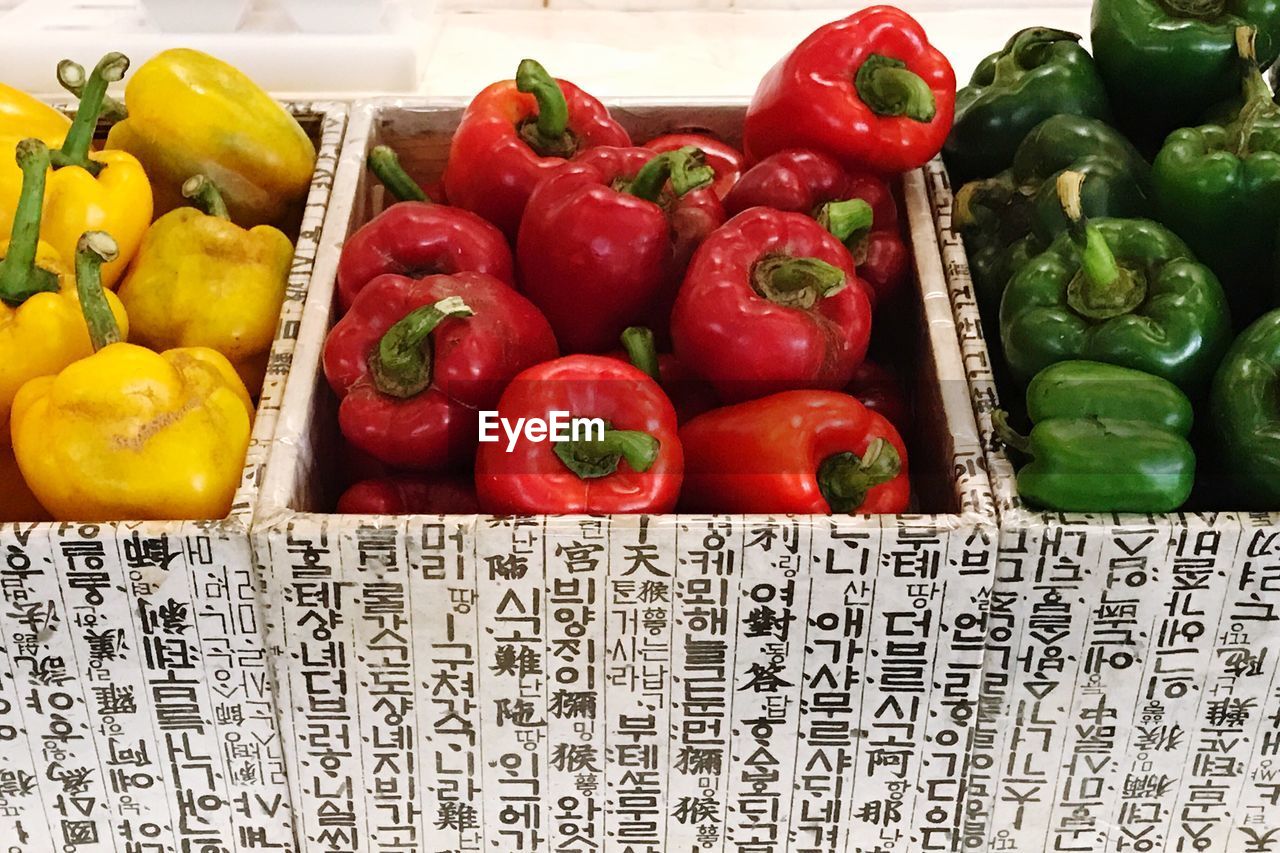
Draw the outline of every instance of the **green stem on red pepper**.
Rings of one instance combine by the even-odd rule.
[[[181,188],[182,195],[193,202],[195,206],[210,216],[229,221],[230,214],[222,196],[216,185],[204,175],[195,175],[185,181]]]
[[[932,121],[936,114],[936,99],[932,90],[924,79],[908,69],[905,62],[878,54],[871,54],[858,69],[854,82],[860,99],[877,115],[888,117],[904,116],[918,122],[927,123]]]
[[[541,156],[571,157],[576,147],[574,137],[568,126],[568,107],[566,99],[558,83],[538,61],[524,58],[519,64],[515,79],[518,91],[535,96],[538,107],[536,118],[525,120],[518,129],[523,140]]]
[[[89,151],[103,107],[109,83],[121,80],[129,66],[129,59],[122,53],[110,52],[99,61],[83,86],[82,95],[75,117],[60,149],[51,152],[50,159],[54,169],[77,166],[96,176],[103,166],[89,158]]]
[[[1057,187],[1060,201],[1071,224],[1070,232],[1081,253],[1081,268],[1069,284],[1067,290],[1067,304],[1081,316],[1094,320],[1103,320],[1129,313],[1142,304],[1146,297],[1146,283],[1141,273],[1123,266],[1119,263],[1102,233],[1084,218],[1081,205],[1081,190],[1085,177],[1082,173],[1067,171],[1058,176]]]
[[[56,72],[59,85],[78,99],[83,98],[85,90],[86,76],[82,66],[69,59],[64,59],[58,63]],[[128,110],[124,103],[106,94],[103,99],[103,108],[100,117],[114,123],[123,120],[128,117]]]
[[[871,488],[893,480],[901,473],[901,460],[894,446],[883,438],[875,438],[861,457],[851,452],[836,453],[826,458],[819,467],[817,474],[819,489],[833,513],[849,513],[864,503]]]
[[[829,202],[821,207],[816,218],[821,225],[843,243],[850,244],[857,243],[869,233],[874,223],[873,208],[861,198]]]
[[[0,300],[12,306],[20,305],[28,298],[40,292],[55,292],[59,290],[59,276],[52,271],[41,268],[36,262],[47,171],[49,167],[49,152],[44,143],[37,139],[24,139],[16,146],[16,160],[23,176],[6,255],[0,262]]]
[[[661,442],[646,432],[629,430],[616,430],[606,427],[599,439],[590,437],[581,439],[557,442],[554,447],[554,453],[568,469],[582,479],[595,479],[609,476],[615,473],[621,460],[625,459],[629,467],[638,473],[643,473],[649,470],[657,459]],[[589,424],[585,430],[590,433]]]
[[[624,330],[621,336],[622,345],[633,365],[651,378],[656,382],[660,381],[659,366],[654,335],[648,327],[634,326]]]
[[[659,154],[644,165],[630,182],[625,184],[625,191],[629,194],[655,203],[659,201],[663,189],[669,181],[676,196],[682,196],[691,191],[709,185],[715,178],[714,170],[706,164],[704,152],[694,146],[686,146],[676,150]]]
[[[101,264],[115,260],[118,255],[118,246],[110,235],[102,231],[91,231],[83,234],[77,244],[75,266],[77,293],[94,352],[124,339],[112,312],[101,283]]]
[[[376,388],[382,393],[401,398],[413,397],[431,384],[432,356],[428,343],[437,326],[446,319],[472,316],[473,312],[460,297],[454,296],[414,310],[391,327],[384,335],[369,360],[370,376]]]
[[[778,254],[763,256],[751,270],[752,286],[758,294],[780,305],[803,309],[809,309],[820,300],[840,292],[848,283],[845,273],[833,265],[816,258],[799,258]]]
[[[395,151],[388,146],[380,145],[374,147],[367,156],[367,167],[397,200],[404,201],[430,202],[429,197],[417,182],[404,170]]]

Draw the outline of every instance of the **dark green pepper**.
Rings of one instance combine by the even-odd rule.
[[[1157,376],[1117,365],[1085,360],[1071,360],[1056,363],[1039,372],[1028,385],[1026,396],[1027,415],[1032,422],[1069,418],[1094,418],[1145,421],[1181,436],[1189,437],[1193,423],[1193,408],[1188,398],[1175,385]]]
[[[1225,290],[1237,328],[1245,327],[1273,305],[1273,283],[1276,277],[1277,231],[1280,227],[1280,111],[1253,55],[1252,30],[1241,27],[1239,48],[1244,69],[1244,107],[1229,125],[1207,125],[1173,132],[1154,161],[1153,192],[1160,220],[1186,241],[1198,258],[1215,272]]]
[[[1011,168],[990,179],[968,183],[956,195],[954,223],[964,236],[980,310],[985,317],[995,318],[1004,289],[1011,276],[1069,226],[1057,196],[1056,178],[1067,169],[1088,175],[1081,202],[1085,215],[1096,217],[1143,217],[1152,213],[1148,195],[1150,167],[1122,135],[1098,119],[1060,114],[1043,122],[1029,133],[1018,149]]]
[[[951,176],[956,185],[976,178],[989,177],[1009,167],[1023,138],[1041,122],[1058,114],[1073,114],[1109,120],[1110,112],[1105,88],[1089,53],[1079,45],[1079,34],[1047,28],[1029,28],[1014,35],[1000,52],[994,53],[980,63],[967,86],[958,91],[954,124],[942,153]]]
[[[1280,309],[1263,315],[1238,337],[1221,363],[1214,379],[1210,402],[1210,418],[1221,443],[1219,472],[1242,508],[1280,510]]]
[[[1238,83],[1235,30],[1245,24],[1258,29],[1257,57],[1264,67],[1274,60],[1280,47],[1280,0],[1095,0],[1092,15],[1092,44],[1095,58],[1110,95],[1112,107],[1122,127],[1136,137],[1157,146],[1171,130],[1196,122],[1210,108],[1235,94]]]
[[[1081,211],[1080,192],[1083,175],[1067,172],[1057,182],[1072,227],[1013,277],[1004,294],[1000,311],[1001,339],[1013,379],[1024,383],[1042,369],[1058,361],[1082,358],[1130,367],[1168,379],[1194,398],[1205,390],[1229,341],[1230,321],[1223,290],[1211,270],[1196,262],[1187,246],[1172,232],[1152,221],[1123,219],[1086,220]]]
[[[1091,417],[1050,419],[1037,423],[1026,437],[1011,431],[1001,412],[993,414],[997,436],[1007,446],[1030,459],[1016,474],[1020,498],[1030,505],[1063,512],[1125,512],[1158,513],[1177,510],[1190,496],[1195,480],[1195,455],[1187,439],[1154,423],[1139,420]]]

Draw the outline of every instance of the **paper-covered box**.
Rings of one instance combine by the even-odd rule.
[[[345,104],[306,103],[289,105],[317,144],[318,160],[296,242],[296,252],[240,486],[229,517],[211,522],[36,523],[0,525],[0,849],[38,853],[59,850],[153,853],[161,851],[238,851],[294,848],[293,820],[264,635],[264,603],[250,554],[249,526],[256,510],[259,483],[297,334],[347,116]]]
[[[1001,405],[961,239],[952,226],[952,194],[945,171],[937,162],[927,169],[928,186],[972,397],[997,500],[1001,532],[988,621],[988,643],[961,838],[965,851],[1264,851],[1280,845],[1280,515],[1213,512],[1142,516],[1043,513],[1020,504],[1010,461],[992,437],[991,413]]]
[[[363,161],[372,144],[391,143],[413,175],[426,182],[440,175],[462,102],[378,101],[355,104],[263,489],[254,539],[272,600],[271,639],[281,693],[281,722],[302,842],[311,851],[471,850],[756,851],[950,850],[959,837],[966,757],[972,739],[995,545],[994,517],[922,173],[908,174],[901,186],[915,251],[915,318],[898,356],[913,377],[918,428],[911,459],[921,514],[877,517],[614,516],[610,517],[354,516],[331,513],[341,481],[335,402],[320,372],[321,345],[334,317],[334,272],[343,240],[386,204]],[[702,128],[734,141],[743,104],[613,103],[614,113],[638,141],[678,128]]]

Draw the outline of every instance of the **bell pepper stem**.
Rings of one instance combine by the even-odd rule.
[[[658,202],[662,191],[669,181],[674,192],[679,196],[708,185],[715,179],[714,171],[706,165],[704,152],[694,146],[686,146],[679,149],[659,154],[646,163],[624,189],[628,194],[654,203]]]
[[[400,201],[430,202],[428,196],[418,183],[404,170],[395,151],[385,144],[374,147],[367,156],[367,165],[370,170],[395,198]]]
[[[568,127],[568,104],[559,84],[540,63],[532,59],[524,59],[519,64],[515,79],[518,92],[534,95],[538,108],[536,120],[527,121],[519,128],[522,138],[542,156],[570,157],[576,144]]]
[[[197,207],[210,216],[229,221],[230,215],[222,195],[213,181],[203,175],[195,175],[185,181],[181,188],[182,195],[193,202]]]
[[[1248,157],[1251,152],[1253,132],[1259,121],[1265,117],[1280,115],[1280,108],[1275,104],[1271,90],[1264,77],[1256,57],[1256,44],[1257,30],[1249,26],[1241,26],[1236,29],[1237,50],[1242,64],[1242,90],[1244,104],[1236,118],[1227,129],[1231,136],[1233,154],[1242,159]]]
[[[90,231],[82,235],[77,245],[75,263],[77,293],[92,345],[95,352],[123,339],[101,284],[101,264],[115,260],[118,255],[118,246],[110,235],[102,231]]]
[[[1172,16],[1182,18],[1192,18],[1204,20],[1211,20],[1221,17],[1226,11],[1226,0],[1158,0],[1159,4]]]
[[[765,255],[756,263],[751,272],[752,284],[758,294],[780,305],[803,309],[810,308],[823,298],[835,295],[848,285],[848,280],[843,270],[817,258],[803,257],[798,258],[780,254]]]
[[[1028,457],[1033,456],[1030,439],[1018,433],[1009,425],[1007,412],[1001,410],[994,410],[991,415],[995,437],[1004,445]]]
[[[995,65],[994,85],[1008,84],[1017,79],[1025,72],[1037,66],[1042,60],[1037,54],[1038,49],[1063,41],[1080,42],[1081,35],[1067,31],[1043,27],[1032,27],[1020,31],[1010,38]]]
[[[647,472],[657,460],[661,444],[657,438],[643,431],[616,430],[607,427],[599,437],[593,436],[557,442],[554,447],[554,453],[568,469],[582,479],[595,479],[610,476],[616,472],[620,461],[625,459],[628,466],[638,473]]]
[[[1081,172],[1065,171],[1057,179],[1057,189],[1064,211],[1071,223],[1071,234],[1080,250],[1080,270],[1068,285],[1066,299],[1068,306],[1085,318],[1099,321],[1130,313],[1146,299],[1146,283],[1141,274],[1119,264],[1103,233],[1083,216],[1081,193],[1085,177]]]
[[[370,376],[375,386],[381,393],[400,398],[412,397],[429,387],[432,377],[432,357],[428,344],[430,336],[444,319],[470,317],[475,312],[459,297],[453,296],[414,310],[392,326],[382,337],[369,360]]]
[[[633,365],[651,378],[656,382],[660,381],[659,365],[654,334],[650,328],[638,326],[633,326],[624,330],[621,336],[622,345]]]
[[[908,69],[904,61],[877,54],[871,54],[858,69],[855,78],[855,87],[861,100],[877,115],[885,117],[895,117],[904,116],[914,121],[925,123],[931,122],[936,115],[937,108],[935,94],[924,79]]]
[[[858,242],[869,233],[874,223],[874,216],[872,208],[864,199],[848,199],[828,203],[822,206],[816,218],[821,225],[843,243],[850,244]]]
[[[102,111],[109,83],[121,80],[129,66],[129,60],[123,53],[113,52],[104,56],[98,63],[84,84],[81,99],[75,117],[60,149],[51,153],[51,160],[54,169],[77,165],[96,177],[103,165],[89,159],[89,150]]]
[[[86,80],[86,76],[83,67],[79,64],[69,59],[65,59],[60,61],[57,67],[57,80],[61,87],[78,99],[83,98]],[[102,118],[114,123],[123,120],[128,117],[127,105],[108,94],[103,97]]]
[[[16,146],[16,161],[22,173],[22,183],[14,215],[9,245],[5,256],[0,262],[0,300],[15,307],[38,292],[56,292],[59,288],[58,274],[40,267],[36,263],[47,172],[49,168],[49,152],[44,143],[37,139],[24,139]]]
[[[864,503],[870,490],[876,486],[889,482],[898,476],[902,471],[901,458],[893,445],[884,438],[876,438],[870,443],[861,457],[851,452],[844,452],[831,455],[820,464],[817,473],[818,486],[832,513],[843,514],[854,512]]]

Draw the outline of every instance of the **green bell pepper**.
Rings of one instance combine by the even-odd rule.
[[[1257,57],[1264,67],[1272,63],[1280,49],[1280,4],[1274,0],[1095,0],[1092,15],[1092,43],[1095,60],[1106,84],[1119,124],[1134,137],[1158,145],[1171,130],[1197,122],[1211,107],[1235,94],[1238,83],[1235,30],[1241,25],[1251,25],[1258,29]]]
[[[1027,387],[1026,404],[1028,417],[1035,423],[1053,419],[1090,418],[1145,421],[1185,438],[1190,436],[1194,417],[1191,402],[1175,385],[1157,376],[1117,365],[1087,360],[1069,360],[1055,363],[1036,374]]]
[[[1216,273],[1227,295],[1233,319],[1239,329],[1245,327],[1273,305],[1272,285],[1276,278],[1277,233],[1280,228],[1280,111],[1253,55],[1252,30],[1242,27],[1239,33],[1241,58],[1244,68],[1244,106],[1235,120],[1226,126],[1208,125],[1173,132],[1154,161],[1153,193],[1160,220],[1186,241],[1198,258]]]
[[[957,93],[955,121],[942,153],[955,184],[996,174],[1009,167],[1024,137],[1044,120],[1058,114],[1073,114],[1109,120],[1110,112],[1106,91],[1090,54],[1078,44],[1081,37],[1075,33],[1039,27],[1022,30],[1013,36],[1001,51],[991,55],[978,65],[969,84]]]
[[[1220,365],[1214,379],[1210,401],[1210,418],[1221,441],[1219,473],[1230,487],[1232,496],[1243,502],[1241,507],[1280,511],[1280,309],[1263,315],[1237,338]]]
[[[1017,471],[1017,486],[1021,499],[1032,506],[1063,512],[1130,512],[1155,513],[1175,511],[1188,499],[1194,486],[1196,458],[1187,439],[1150,421],[1095,417],[1055,418],[1038,422],[1027,436],[1021,436],[1008,427],[1001,411],[993,414],[997,436],[1006,446],[1031,459]]]
[[[1025,382],[1045,367],[1059,361],[1082,358],[1129,367],[1166,378],[1194,398],[1206,390],[1217,363],[1229,343],[1230,321],[1225,296],[1213,272],[1195,261],[1189,249],[1176,235],[1152,221],[1124,219],[1087,220],[1081,211],[1081,174],[1068,172],[1059,177],[1059,191],[1072,227],[1020,271],[1007,286],[1000,308],[1000,330],[1006,361],[1015,380]]]
[[[957,192],[953,221],[964,237],[980,312],[994,321],[1005,286],[1014,274],[1069,226],[1057,195],[1056,178],[1067,169],[1088,175],[1082,198],[1083,212],[1094,217],[1143,217],[1153,212],[1148,197],[1150,166],[1122,135],[1098,119],[1060,114],[1044,121],[1030,132],[1019,147],[1011,168],[992,178],[966,184]],[[998,333],[987,338],[997,341]]]

